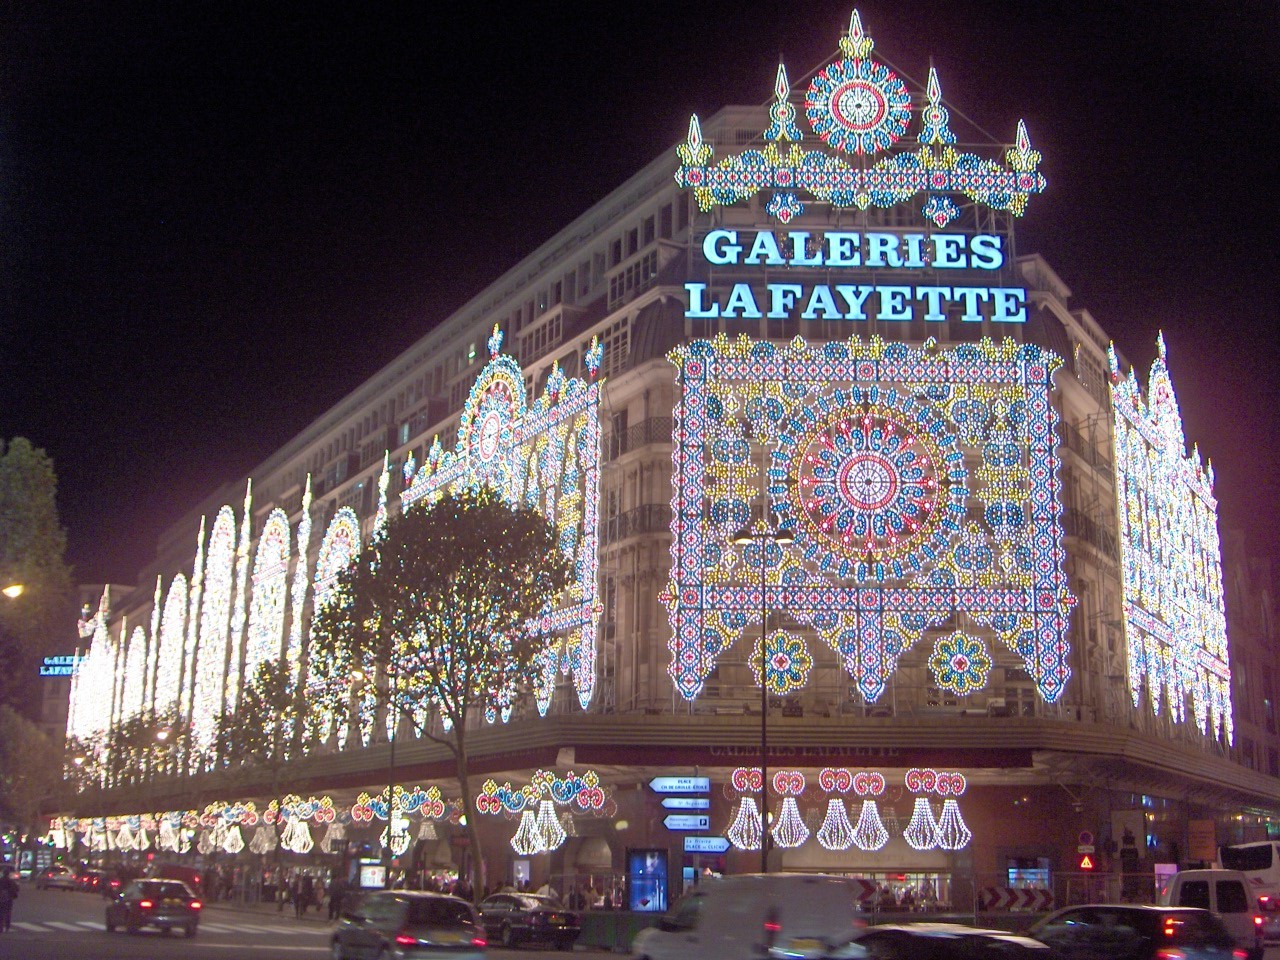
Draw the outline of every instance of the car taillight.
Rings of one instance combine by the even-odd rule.
[[[1154,960],[1186,960],[1186,954],[1182,951],[1178,949],[1166,948],[1160,948],[1153,956]]]
[[[199,900],[194,900],[189,903],[189,908],[193,910],[198,910],[202,909],[202,904]]]
[[[1233,950],[1232,956],[1233,960],[1248,960],[1249,954],[1246,950],[1237,948]]]
[[[139,902],[139,907],[143,909],[148,909],[153,907],[153,902],[149,900],[143,900]]]
[[[419,941],[416,937],[411,936],[407,934],[402,933],[396,936],[395,941],[398,945],[407,946],[417,945]]]
[[[471,945],[478,947],[487,947],[487,940],[483,938],[479,937],[473,937],[471,940]]]
[[[1264,925],[1264,918],[1260,915],[1254,915],[1253,920],[1255,927],[1260,928]]]
[[[781,925],[776,908],[771,908],[765,918],[763,926],[764,940],[764,944],[767,950],[772,947],[781,929]]]

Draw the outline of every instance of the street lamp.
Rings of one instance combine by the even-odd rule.
[[[10,599],[16,599],[24,593],[25,589],[24,583],[11,583],[0,589],[0,593]]]
[[[767,630],[768,606],[767,601],[766,544],[770,542],[782,545],[794,543],[794,536],[785,529],[774,529],[762,522],[754,527],[745,528],[732,538],[732,542],[739,545],[756,544],[760,547],[761,629],[760,671],[761,703],[760,755],[761,767],[761,873],[768,873],[769,830],[768,777],[767,751],[768,742]]]

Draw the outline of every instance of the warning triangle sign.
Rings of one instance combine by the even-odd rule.
[[[1093,870],[1095,867],[1090,855],[1086,854],[1081,857],[1079,865],[1079,870]]]

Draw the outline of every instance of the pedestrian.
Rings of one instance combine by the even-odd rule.
[[[328,916],[331,921],[340,918],[343,900],[347,885],[345,879],[339,874],[330,881],[329,890]]]
[[[11,927],[13,902],[19,897],[20,887],[13,875],[5,865],[3,878],[0,878],[0,932],[7,932]]]
[[[313,893],[313,881],[309,874],[302,874],[298,879],[294,891],[295,916],[301,918],[312,899]]]

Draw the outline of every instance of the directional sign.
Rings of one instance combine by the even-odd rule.
[[[664,776],[653,778],[649,784],[650,788],[658,793],[667,794],[692,793],[710,793],[710,781],[708,777],[686,777]]]
[[[729,842],[726,838],[718,836],[685,836],[684,841],[684,852],[689,853],[711,853],[715,854],[724,853],[729,847]]]
[[[710,806],[710,799],[705,797],[664,797],[661,802],[662,807],[669,809],[694,810],[707,810]]]
[[[709,815],[683,815],[673,814],[665,817],[663,822],[667,829],[676,831],[691,830],[709,830]]]

